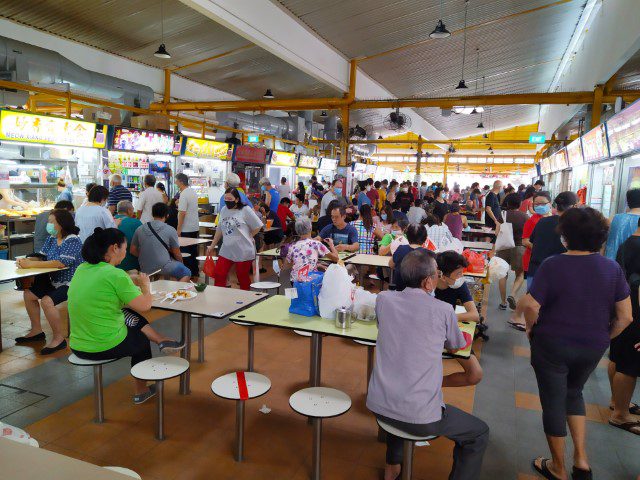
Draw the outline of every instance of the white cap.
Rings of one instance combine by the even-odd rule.
[[[235,173],[231,172],[227,174],[226,181],[225,181],[229,188],[236,188],[240,185],[241,181],[239,176]]]

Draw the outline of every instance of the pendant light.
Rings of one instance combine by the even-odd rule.
[[[466,89],[468,88],[464,79],[464,69],[466,53],[467,33],[467,22],[468,4],[468,0],[465,0],[465,4],[464,27],[464,32],[463,51],[462,72],[461,79],[456,89]]]
[[[267,89],[265,93],[263,94],[263,98],[268,99],[274,99],[275,97],[272,93],[270,89]]]
[[[323,118],[328,116],[326,111],[324,110],[323,110],[320,115],[320,117],[324,117]]]
[[[161,25],[161,43],[158,49],[154,54],[155,57],[165,59],[169,59],[172,57],[166,49],[164,41],[164,21],[163,6],[164,0],[160,0]]]
[[[442,20],[443,16],[443,4],[444,0],[440,0],[440,18],[438,21],[436,26],[429,36],[433,39],[441,39],[450,37],[451,33],[447,30],[445,25]]]
[[[474,91],[474,96],[477,96],[478,77],[479,63],[479,48],[476,48],[476,53],[477,55],[475,76]],[[478,109],[477,107],[474,107],[471,113],[475,115],[476,114],[481,113]]]

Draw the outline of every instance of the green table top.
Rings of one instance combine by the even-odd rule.
[[[267,257],[280,257],[280,248],[278,247],[274,248],[260,252],[256,255]],[[338,252],[340,260],[345,260],[351,258],[356,254],[349,252]],[[327,261],[331,261],[326,257],[323,257],[319,260]]]
[[[318,316],[308,317],[289,313],[290,300],[283,295],[275,295],[258,304],[230,317],[230,321],[241,321],[254,323],[258,325],[269,326],[294,330],[298,330],[360,340],[376,341],[378,332],[377,323],[357,321],[347,330],[336,328],[332,319],[325,319]],[[468,333],[473,337],[476,325],[474,322],[459,322],[460,330]],[[468,358],[471,351],[471,344],[465,349],[456,352],[454,356]]]

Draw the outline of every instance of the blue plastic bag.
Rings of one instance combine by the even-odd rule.
[[[293,284],[297,291],[297,298],[291,300],[291,304],[289,308],[289,312],[295,314],[311,317],[314,316],[319,315],[318,302],[318,296],[322,285],[323,273],[319,272],[311,272],[309,275],[309,281],[305,282],[294,281]]]

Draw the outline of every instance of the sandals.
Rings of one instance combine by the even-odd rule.
[[[510,320],[509,319],[507,323],[513,328],[520,331],[526,331],[526,325],[521,323]]]
[[[538,457],[532,461],[532,465],[533,469],[537,471],[541,475],[545,478],[549,480],[560,480],[560,478],[555,476],[549,469],[546,464],[552,460],[546,458]],[[540,467],[536,464],[536,460],[541,459]]]
[[[639,435],[640,435],[640,422],[633,422],[615,423],[610,420],[608,421],[609,425],[626,431],[632,434]],[[631,429],[636,428],[637,430],[633,430]]]
[[[637,404],[632,402],[630,407],[629,408],[629,413],[631,414],[640,416],[640,406]],[[612,411],[615,409],[611,406],[608,408]]]
[[[593,476],[592,471],[591,469],[587,470],[581,469],[574,466],[572,470],[572,480],[592,480]]]

